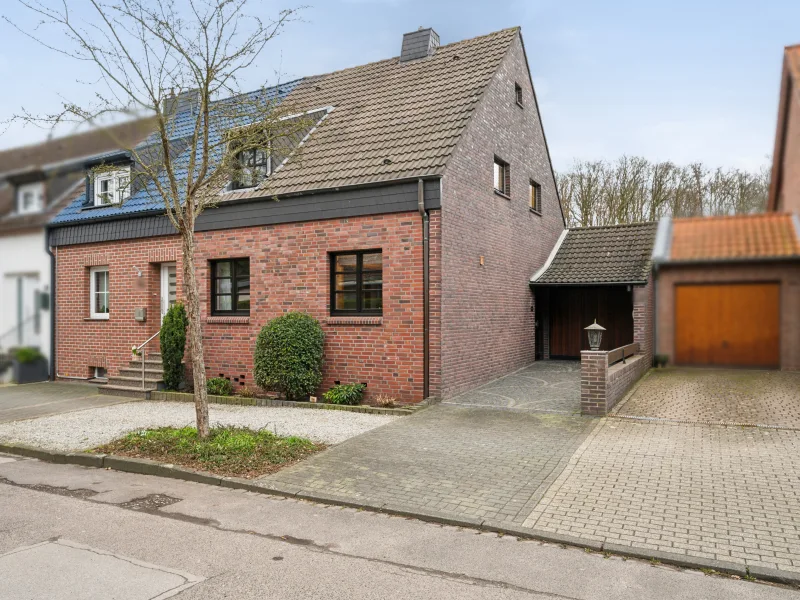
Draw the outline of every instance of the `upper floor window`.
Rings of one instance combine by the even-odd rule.
[[[382,315],[382,252],[378,250],[369,250],[331,254],[331,314],[336,315],[360,314],[377,315]]]
[[[94,179],[94,206],[102,206],[120,204],[130,196],[130,168],[126,167],[109,171],[102,171],[95,174]]]
[[[211,314],[216,315],[249,315],[250,309],[250,283],[249,258],[232,259],[211,261]]]
[[[541,185],[534,181],[535,180],[530,180],[529,188],[530,208],[534,211],[541,214],[542,210]]]
[[[515,98],[516,102],[520,107],[524,107],[523,100],[523,96],[522,87],[517,83],[515,83]]]
[[[40,212],[44,209],[45,199],[45,186],[44,182],[35,182],[20,185],[17,189],[17,212],[20,214],[28,214]]]
[[[494,190],[498,193],[510,198],[510,165],[506,162],[496,157],[494,158]]]
[[[94,267],[90,269],[90,317],[93,319],[109,319],[109,273],[107,265],[102,267]]]
[[[236,154],[234,175],[232,179],[232,189],[240,189],[254,187],[269,176],[272,171],[272,164],[270,152],[266,149],[260,148],[254,148],[241,151]]]

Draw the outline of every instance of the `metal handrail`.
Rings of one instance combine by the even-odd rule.
[[[161,333],[158,331],[154,334],[143,343],[139,346],[135,348],[137,355],[141,350],[142,365],[142,390],[146,389],[145,388],[145,373],[146,353],[142,349],[151,341]]]
[[[10,335],[15,334],[27,324],[32,321],[36,321],[36,314],[29,316],[19,323],[10,329],[3,333],[0,337],[0,342]],[[2,347],[2,343],[0,343],[0,347]]]

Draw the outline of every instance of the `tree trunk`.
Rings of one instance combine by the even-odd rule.
[[[184,292],[188,322],[188,334],[189,350],[193,374],[197,430],[200,438],[206,438],[209,434],[209,417],[207,395],[206,380],[200,309],[200,299],[194,267],[194,233],[192,227],[181,232],[183,260],[183,278]]]

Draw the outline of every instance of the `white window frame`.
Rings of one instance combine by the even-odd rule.
[[[126,168],[100,172],[95,174],[94,179],[94,205],[98,207],[119,205],[130,197],[130,167]],[[109,188],[108,192],[100,192],[101,182],[109,182]],[[105,202],[103,195],[106,193],[110,194],[110,202]]]
[[[89,269],[90,279],[90,296],[89,300],[90,304],[90,317],[93,319],[109,319],[109,312],[101,313],[95,311],[95,302],[97,290],[96,279],[96,274],[100,272],[106,272],[107,282],[108,307],[110,312],[110,279],[108,275],[109,270],[108,266],[101,266],[99,267],[93,267]]]
[[[43,181],[20,184],[17,189],[17,213],[21,215],[39,213],[44,209],[45,189],[45,185]],[[34,202],[32,207],[25,207],[23,198],[26,193],[34,193]]]

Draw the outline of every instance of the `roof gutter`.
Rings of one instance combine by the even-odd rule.
[[[619,286],[641,285],[645,285],[649,282],[646,280],[628,281],[582,282],[553,283],[545,282],[537,282],[531,281],[529,285],[532,287],[578,287]]]

